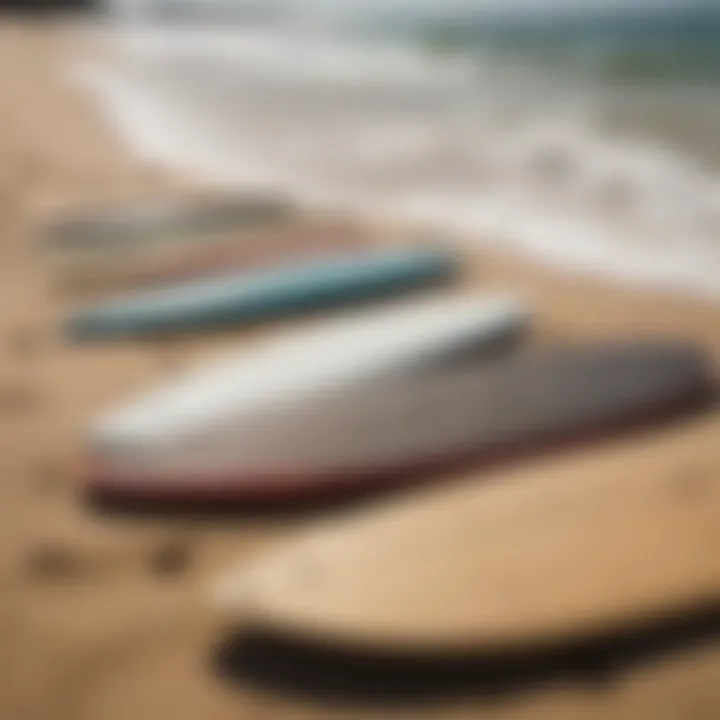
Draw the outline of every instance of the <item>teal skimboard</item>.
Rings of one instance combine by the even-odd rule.
[[[204,330],[254,323],[392,295],[443,282],[452,278],[458,269],[457,259],[450,251],[439,247],[378,249],[329,257],[278,269],[230,275],[219,279],[188,282],[105,301],[81,310],[67,320],[65,330],[72,339],[79,341],[98,341],[114,338]]]

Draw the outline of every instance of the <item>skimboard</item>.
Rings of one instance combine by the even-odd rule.
[[[290,500],[337,496],[403,485],[470,465],[475,466],[660,419],[706,402],[713,387],[702,356],[691,347],[659,344],[641,344],[540,350],[514,355],[497,363],[479,362],[467,357],[462,361],[438,363],[422,372],[375,376],[372,382],[338,384],[324,393],[311,393],[298,403],[266,404],[255,412],[241,412],[242,396],[236,394],[234,420],[219,423],[217,412],[205,422],[156,440],[136,422],[132,433],[108,433],[94,453],[95,464],[90,485],[95,493],[158,500]],[[169,402],[163,412],[171,414]]]
[[[663,434],[607,454],[585,453],[569,462],[541,463],[495,477],[488,483],[466,482],[404,498],[323,523],[226,576],[213,589],[213,602],[227,622],[318,647],[416,657],[463,653],[504,653],[562,646],[603,637],[620,637],[635,627],[641,630],[720,601],[720,561],[713,550],[720,542],[720,483],[711,447],[716,424],[707,423],[688,432]],[[709,472],[696,474],[704,462]]]
[[[525,338],[531,316],[521,300],[512,296],[470,295],[435,297],[397,303],[377,309],[352,311],[268,338],[254,346],[232,352],[163,384],[158,388],[100,417],[90,429],[91,440],[105,446],[123,446],[144,440],[176,440],[212,428],[230,433],[237,431],[237,423],[252,422],[270,411],[283,415],[293,409],[305,412],[310,402],[347,386],[386,376],[391,377],[411,372],[424,372],[441,365],[513,349]]]
[[[178,281],[198,279],[297,263],[309,258],[337,255],[355,251],[368,244],[368,234],[359,227],[331,218],[293,218],[288,223],[209,234],[200,234],[171,242],[151,242],[141,245],[134,244],[117,248],[112,252],[89,252],[57,253],[53,256],[53,275],[59,289],[75,293],[108,294],[163,285]]]
[[[392,295],[447,281],[454,276],[458,268],[457,260],[449,250],[430,247],[377,249],[343,254],[339,257],[320,258],[277,269],[267,269],[250,274],[243,272],[218,278],[187,282],[103,301],[73,314],[66,323],[66,333],[76,341],[94,341],[126,336],[137,336],[220,328],[254,323]]]
[[[67,253],[110,253],[123,251],[133,246],[146,246],[152,243],[175,243],[204,234],[235,232],[241,229],[254,228],[286,222],[296,216],[297,211],[291,204],[270,197],[237,195],[208,196],[199,197],[181,197],[121,204],[63,218],[49,225],[43,233],[43,245],[48,250]]]

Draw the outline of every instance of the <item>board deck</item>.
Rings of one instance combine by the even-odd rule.
[[[213,603],[227,622],[314,646],[349,651],[418,656],[466,653],[505,653],[566,644],[641,628],[720,601],[720,559],[714,551],[720,542],[720,477],[702,468],[714,466],[701,440],[717,430],[711,421],[690,432],[661,433],[603,454],[590,452],[495,475],[484,483],[470,477],[448,488],[431,490],[322,523],[255,561],[227,574],[213,590]]]
[[[376,378],[370,383],[342,385],[324,394],[308,395],[302,403],[242,416],[238,414],[224,425],[212,422],[181,433],[179,443],[167,437],[153,445],[145,433],[134,433],[139,452],[115,453],[113,440],[105,444],[107,459],[100,457],[90,482],[91,491],[108,496],[145,498],[154,501],[223,498],[229,501],[278,500],[334,496],[408,484],[470,465],[479,465],[659,420],[706,403],[715,389],[702,354],[691,347],[646,343],[539,350],[511,356],[503,362],[488,363],[471,359],[441,364],[423,372]],[[126,437],[116,443],[121,448],[130,445]]]
[[[250,324],[351,303],[386,297],[451,280],[458,271],[458,262],[451,252],[443,248],[416,247],[366,250],[335,257],[312,260],[288,267],[229,275],[222,278],[192,281],[99,302],[73,314],[64,325],[67,335],[76,341],[99,341],[114,338],[195,331]]]

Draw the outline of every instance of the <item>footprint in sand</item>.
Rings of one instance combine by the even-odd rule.
[[[28,551],[22,563],[25,577],[38,582],[52,584],[76,583],[95,581],[123,571],[150,573],[154,578],[172,579],[187,575],[193,564],[195,553],[195,546],[191,539],[172,537],[164,540],[141,544],[129,549],[124,546],[91,541],[68,541],[60,539],[52,539],[40,541]]]
[[[48,542],[38,544],[25,556],[24,567],[27,576],[32,580],[54,584],[75,583],[94,579],[104,569],[105,559],[102,555],[84,551],[80,548],[61,543],[54,543]]]
[[[190,540],[182,538],[168,540],[153,548],[148,555],[147,562],[148,568],[154,576],[164,578],[172,578],[187,574],[193,563],[195,552],[194,543]]]

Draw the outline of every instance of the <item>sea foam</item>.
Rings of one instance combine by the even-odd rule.
[[[129,26],[112,34],[118,51],[112,62],[83,69],[79,75],[133,151],[145,159],[188,170],[212,181],[239,187],[264,187],[294,194],[300,201],[321,203],[436,227],[465,242],[496,243],[522,251],[542,261],[640,284],[720,299],[720,181],[695,158],[641,137],[620,139],[601,129],[595,118],[596,97],[587,92],[534,94],[531,70],[485,58],[436,57],[406,46],[371,46],[295,30],[190,29]]]

